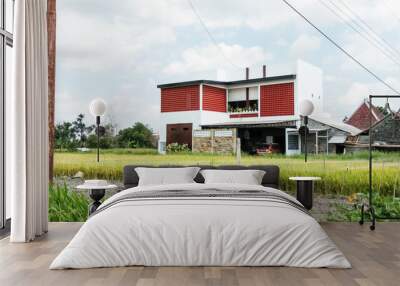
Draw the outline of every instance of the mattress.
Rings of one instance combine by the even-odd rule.
[[[50,265],[50,269],[112,267],[140,265],[149,266],[276,266],[311,267],[350,268],[350,264],[343,254],[316,221],[299,202],[289,195],[279,190],[260,186],[233,184],[194,184],[186,184],[147,186],[137,187],[125,190],[106,200],[99,208],[83,225],[75,236]]]

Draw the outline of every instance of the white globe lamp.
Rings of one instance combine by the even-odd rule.
[[[300,107],[299,109],[300,115],[305,116],[309,116],[313,113],[314,109],[314,105],[312,101],[307,99],[305,99],[300,103]]]
[[[99,162],[99,149],[100,131],[99,133],[100,125],[100,116],[104,115],[106,111],[106,102],[103,100],[99,98],[92,100],[89,106],[90,114],[96,118],[97,134],[97,162]]]
[[[305,125],[304,132],[304,136],[305,158],[305,162],[307,162],[307,157],[308,149],[307,145],[308,125],[308,116],[309,116],[313,113],[314,109],[314,105],[312,101],[307,99],[304,100],[300,102],[299,111],[300,115],[304,117],[304,127]]]
[[[104,114],[106,110],[106,102],[103,100],[99,98],[91,101],[89,108],[91,114],[95,117],[104,115]]]

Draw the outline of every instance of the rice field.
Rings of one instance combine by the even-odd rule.
[[[257,156],[241,155],[240,165],[255,165],[272,164],[280,166],[281,172],[280,181],[281,189],[292,193],[295,188],[294,182],[288,179],[292,176],[318,176],[323,179],[317,183],[316,189],[320,194],[349,195],[356,193],[365,193],[368,189],[368,153],[359,153],[354,155],[322,155],[309,157],[308,163],[304,163],[303,156],[287,157],[281,155],[265,156]],[[190,153],[161,155],[157,154],[155,150],[147,149],[115,149],[101,151],[100,162],[96,162],[96,152],[83,153],[75,152],[56,152],[55,157],[55,176],[59,177],[66,176],[72,176],[78,172],[83,172],[86,179],[93,178],[102,178],[110,180],[122,180],[122,167],[128,164],[159,165],[229,165],[238,164],[235,156],[231,155],[201,154]],[[374,192],[381,195],[390,196],[395,195],[400,196],[400,153],[375,153],[373,179]]]

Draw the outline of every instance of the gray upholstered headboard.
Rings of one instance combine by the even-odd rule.
[[[279,189],[279,167],[274,165],[257,165],[245,166],[231,165],[217,166],[199,165],[195,165],[203,169],[210,169],[233,170],[242,170],[251,169],[264,170],[266,173],[263,178],[262,183],[263,186]],[[162,168],[181,167],[181,166],[168,165],[160,166],[132,165],[126,165],[123,170],[123,183],[125,188],[129,188],[136,187],[139,181],[139,178],[135,170],[136,167],[151,167],[153,168],[158,167]],[[198,183],[204,183],[204,179],[200,173],[196,176],[195,181]]]

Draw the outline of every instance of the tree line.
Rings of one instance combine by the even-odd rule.
[[[132,125],[134,126],[123,129],[116,133],[116,127],[111,123],[107,123],[99,127],[100,138],[99,143],[100,148],[106,149],[111,148],[155,148],[152,128],[140,122],[137,122]],[[61,150],[75,150],[78,148],[97,148],[97,127],[94,125],[86,125],[84,118],[84,114],[79,114],[75,120],[71,122],[66,121],[55,124],[55,148]]]

